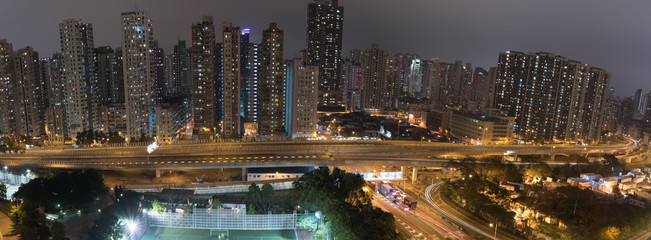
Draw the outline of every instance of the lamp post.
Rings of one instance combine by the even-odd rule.
[[[498,227],[497,223],[493,224],[494,223],[490,223],[489,226],[492,227],[494,226],[492,225],[495,225],[495,229],[493,239],[497,239],[496,237],[497,231],[497,227]]]
[[[401,119],[398,119],[397,130],[397,134],[396,139],[397,141],[400,136],[400,127]]]

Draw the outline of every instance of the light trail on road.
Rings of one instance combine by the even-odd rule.
[[[470,229],[474,232],[481,234],[481,235],[490,239],[493,239],[493,235],[484,231],[461,219],[450,213],[438,205],[437,201],[435,201],[431,195],[431,192],[437,191],[443,182],[441,181],[435,183],[428,186],[425,191],[425,196],[428,202],[438,211],[446,217],[453,220],[457,223],[464,226],[466,229]]]
[[[425,212],[422,208],[418,208],[415,210],[405,211],[378,194],[374,194],[374,204],[378,206],[385,211],[390,212],[399,220],[407,224],[413,229],[417,230],[429,239],[437,239],[436,235],[447,237],[464,240],[469,240],[472,239],[457,229],[449,225],[450,224],[439,219],[433,218],[427,215],[432,213]],[[415,237],[417,234],[414,234]]]

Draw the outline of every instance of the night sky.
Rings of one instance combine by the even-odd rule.
[[[548,0],[540,1],[518,0],[449,0],[445,1],[423,0],[339,0],[345,8],[343,47],[345,56],[353,48],[366,48],[375,42],[392,53],[416,53],[425,58],[438,57],[443,61],[461,60],[486,68],[497,65],[498,52],[508,50],[528,52],[546,51],[602,68],[612,72],[611,86],[615,87],[616,95],[630,96],[638,87],[648,93],[651,88],[651,77],[648,73],[651,65],[651,0],[620,1],[606,0]],[[51,0],[3,1],[0,10],[0,39],[6,38],[16,49],[31,45],[43,58],[59,50],[58,23],[67,18],[79,18],[94,25],[95,46],[120,47],[120,13],[136,9],[145,10],[154,21],[154,35],[168,54],[177,39],[190,41],[190,26],[204,15],[213,15],[220,33],[222,22],[229,21],[238,26],[252,29],[253,41],[260,42],[262,30],[268,27],[269,22],[275,21],[285,32],[285,58],[293,58],[305,45],[307,0],[241,0],[233,1],[197,0],[175,1],[162,0],[140,1],[113,0],[109,1]]]

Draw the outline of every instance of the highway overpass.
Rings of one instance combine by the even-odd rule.
[[[289,166],[354,166],[358,165],[438,167],[447,165],[448,160],[440,159],[439,156],[473,156],[510,155],[514,156],[529,155],[545,155],[554,156],[558,154],[596,154],[628,152],[638,146],[633,142],[628,144],[583,146],[571,145],[545,145],[541,146],[523,145],[507,145],[479,146],[445,143],[430,143],[414,141],[285,141],[277,142],[213,143],[163,145],[151,154],[147,155],[146,146],[52,149],[33,149],[21,154],[7,154],[0,156],[0,163],[9,166],[24,166],[50,168],[86,168],[109,169],[135,168],[144,169],[173,169],[218,168],[274,167]]]

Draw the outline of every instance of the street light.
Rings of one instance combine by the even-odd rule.
[[[493,227],[494,224],[495,226],[495,230],[494,234],[493,239],[497,239],[496,237],[497,231],[497,227],[498,227],[496,222],[496,224],[490,223],[489,226],[492,227]]]
[[[138,228],[138,226],[136,222],[134,221],[127,221],[126,226],[129,233],[132,234],[136,232]]]
[[[397,132],[398,135],[397,135],[396,139],[397,141],[400,136],[400,127],[401,119],[398,119]]]

